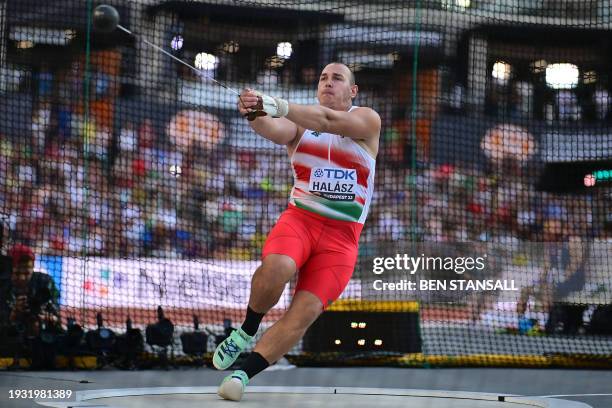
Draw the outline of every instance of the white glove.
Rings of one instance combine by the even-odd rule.
[[[288,101],[278,97],[273,97],[262,93],[257,91],[253,91],[259,98],[258,105],[255,107],[256,111],[263,112],[275,118],[283,117],[287,115],[289,110]]]

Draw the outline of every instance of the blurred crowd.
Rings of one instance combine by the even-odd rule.
[[[385,167],[384,162],[378,167],[376,200],[373,206],[374,210],[364,231],[368,240],[396,241],[403,239],[412,239],[428,242],[457,242],[474,241],[512,244],[521,241],[543,242],[543,226],[546,220],[553,219],[560,221],[565,236],[574,235],[586,238],[602,233],[603,226],[593,220],[598,206],[603,204],[588,196],[552,194],[535,189],[536,178],[531,170],[510,164],[506,167],[488,171],[448,164],[436,165],[425,165],[414,174],[409,170]]]
[[[165,138],[164,132],[147,119],[137,124],[128,122],[116,136],[109,129],[97,128],[93,121],[86,127],[83,116],[73,115],[70,129],[62,135],[49,131],[51,106],[42,105],[34,113],[31,137],[14,140],[5,137],[0,140],[0,170],[4,175],[0,180],[0,209],[8,218],[14,241],[26,243],[34,248],[37,253],[78,256],[83,254],[119,257],[137,257],[146,256],[180,258],[218,257],[250,259],[286,202],[291,180],[291,173],[281,152],[237,151],[220,146],[204,150],[195,145],[181,152]]]

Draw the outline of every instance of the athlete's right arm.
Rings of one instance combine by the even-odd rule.
[[[248,123],[254,131],[265,138],[277,144],[284,145],[290,144],[297,137],[297,125],[293,122],[285,118],[273,118],[268,115],[258,117],[254,120]],[[241,115],[244,116],[251,111],[253,107],[257,105],[258,99],[256,94],[249,89],[244,89],[242,92],[238,101],[238,109]]]

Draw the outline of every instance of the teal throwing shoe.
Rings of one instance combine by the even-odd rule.
[[[220,386],[218,390],[218,395],[224,399],[234,401],[240,401],[244,393],[245,388],[249,381],[247,374],[241,370],[235,370],[232,374],[225,377]]]
[[[239,329],[232,331],[229,337],[219,344],[213,355],[213,366],[219,370],[224,370],[230,367],[235,362],[238,357],[250,343],[253,337],[246,334],[240,327]]]

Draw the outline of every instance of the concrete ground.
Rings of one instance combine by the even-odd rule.
[[[595,408],[612,408],[612,371],[548,369],[465,368],[428,369],[369,367],[365,368],[299,368],[287,370],[266,371],[254,378],[250,386],[296,386],[400,388],[481,392],[532,396],[581,394],[562,398],[583,402]],[[44,372],[22,371],[0,371],[0,407],[30,408],[39,406],[31,400],[11,399],[9,391],[19,389],[26,390],[54,389],[71,391],[116,388],[160,387],[216,386],[226,374],[207,368],[182,369],[171,370],[121,371],[116,370],[84,371],[54,371]],[[264,405],[269,408],[274,407],[269,402]],[[587,394],[609,394],[605,395],[591,395]],[[282,406],[292,406],[286,403]]]

